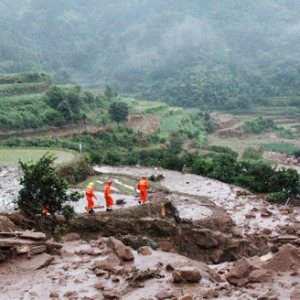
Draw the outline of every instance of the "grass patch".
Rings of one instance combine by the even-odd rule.
[[[271,151],[285,154],[290,155],[294,155],[296,151],[300,152],[300,147],[293,145],[295,144],[285,143],[274,143],[270,144],[260,144],[260,147],[265,151]]]
[[[160,102],[142,101],[137,101],[133,99],[132,98],[130,103],[128,103],[128,98],[124,99],[126,100],[127,104],[129,104],[131,108],[130,111],[131,114],[155,114],[163,113],[167,111],[168,107],[165,103]],[[123,97],[122,100],[124,100]]]
[[[20,160],[24,162],[31,160],[35,162],[39,160],[49,149],[26,148],[0,148],[0,166],[11,165],[17,165]],[[50,153],[54,153],[58,157],[55,162],[58,164],[69,162],[76,158],[78,154],[74,151],[68,150],[63,150],[51,149]]]

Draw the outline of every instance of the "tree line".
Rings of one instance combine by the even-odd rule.
[[[255,3],[236,0],[217,1],[189,0],[184,2],[167,0],[162,2],[158,0],[96,1],[71,0],[65,1],[14,1],[2,0],[1,4],[0,61],[0,73],[12,73],[42,71],[50,73],[56,83],[79,82],[81,86],[102,88],[108,85],[120,93],[133,95],[139,99],[158,100],[177,106],[205,108],[212,107],[243,110],[261,103],[268,103],[268,98],[281,96],[294,97],[294,103],[299,103],[299,59],[300,47],[297,22],[300,11],[300,3],[295,0],[273,0]]]

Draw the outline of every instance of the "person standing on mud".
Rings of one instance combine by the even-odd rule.
[[[112,211],[112,207],[114,204],[114,202],[111,196],[111,188],[112,182],[113,181],[109,180],[106,185],[104,191],[104,195],[106,202],[106,211]]]
[[[147,189],[151,188],[147,180],[147,176],[144,175],[140,181],[138,183],[137,188],[139,189],[140,193],[140,200],[137,202],[140,204],[145,204],[147,200]]]
[[[85,191],[85,193],[88,204],[86,208],[87,212],[91,214],[95,212],[93,209],[95,205],[94,204],[93,198],[97,199],[97,197],[94,192],[93,188],[94,184],[93,182],[90,182],[88,186]]]

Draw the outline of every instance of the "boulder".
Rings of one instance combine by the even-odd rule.
[[[116,266],[112,268],[112,272],[117,275],[121,275],[125,272],[125,268],[122,266]]]
[[[179,272],[183,280],[187,281],[188,282],[198,282],[201,280],[202,276],[200,273],[199,269],[189,266],[185,266],[187,267],[183,267],[176,270],[177,271]]]
[[[236,262],[235,266],[231,269],[226,278],[228,282],[236,286],[245,286],[248,281],[248,277],[250,273],[254,270],[260,269],[257,264],[246,258],[242,258]]]
[[[294,267],[300,267],[300,249],[290,244],[285,244],[269,261],[263,264],[262,265],[263,268],[275,271],[285,272],[289,271]]]
[[[64,236],[64,240],[68,242],[79,240],[80,240],[80,238],[79,234],[78,234],[74,232],[73,233],[69,233]]]
[[[219,295],[217,291],[215,290],[209,289],[211,290],[209,290],[205,292],[204,291],[203,298],[206,299],[213,299],[218,298]]]
[[[167,242],[161,241],[163,242],[158,242],[156,246],[156,249],[161,249],[162,251],[169,252],[173,249],[173,247],[172,243],[168,242]]]
[[[54,291],[49,294],[49,298],[59,298],[59,296],[58,292]]]
[[[130,247],[125,246],[122,242],[113,237],[111,237],[108,239],[107,246],[113,249],[121,259],[125,261],[129,261],[134,259],[134,255]]]
[[[175,292],[171,290],[163,290],[161,291],[154,296],[159,300],[169,299],[170,298],[175,296]]]
[[[20,238],[33,240],[36,241],[46,241],[47,238],[45,234],[41,232],[25,231],[23,233],[22,231],[19,235]]]
[[[248,282],[254,283],[263,282],[272,282],[274,281],[277,274],[275,271],[263,269],[258,269],[260,270],[255,270],[250,273],[248,278]]]
[[[138,255],[139,254],[144,255],[152,255],[152,252],[150,248],[151,247],[145,246],[141,247],[137,250]]]
[[[173,281],[176,283],[182,282],[182,277],[180,271],[176,271],[178,270],[175,271],[172,273]]]
[[[54,258],[50,255],[46,253],[43,253],[32,257],[30,260],[22,261],[18,266],[21,270],[26,271],[37,270],[47,266],[52,262]]]
[[[279,300],[280,295],[279,293],[275,291],[269,290],[268,292],[258,297],[257,300]]]
[[[94,261],[92,268],[93,270],[97,268],[100,269],[107,270],[111,271],[114,267],[119,266],[120,266],[122,262],[121,261],[118,256],[115,256],[117,255],[110,253],[112,254],[110,254],[104,258],[103,259]]]

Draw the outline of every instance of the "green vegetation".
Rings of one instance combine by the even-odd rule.
[[[271,143],[269,144],[262,144],[260,145],[262,150],[267,151],[271,151],[285,154],[292,155],[296,155],[294,154],[300,151],[300,147],[293,145],[295,144],[287,143]]]
[[[56,159],[55,155],[47,152],[35,163],[32,161],[25,162],[19,161],[20,167],[24,175],[20,180],[20,184],[23,186],[19,192],[18,198],[15,203],[16,207],[26,216],[30,218],[35,218],[36,214],[41,214],[47,205],[53,221],[52,228],[54,234],[56,223],[55,213],[59,213],[63,214],[67,222],[75,215],[74,208],[68,203],[78,201],[83,195],[77,191],[67,194],[68,186],[67,182],[59,177],[53,164]]]
[[[268,129],[273,129],[274,127],[274,121],[271,119],[266,119],[260,116],[258,118],[253,121],[246,121],[243,127],[244,131],[247,133],[251,133],[258,134],[263,132],[267,130]]]
[[[112,102],[110,105],[109,109],[109,113],[113,121],[117,122],[117,123],[119,127],[120,122],[124,122],[127,121],[129,108],[127,104],[122,102]]]
[[[210,107],[240,111],[247,110],[255,105],[275,106],[292,105],[297,109],[299,105],[299,78],[298,74],[300,46],[295,30],[300,10],[300,3],[293,0],[273,0],[256,2],[235,0],[225,1],[163,1],[153,0],[137,1],[133,0],[108,2],[100,1],[65,0],[63,5],[58,1],[35,1],[31,0],[10,2],[3,0],[1,4],[3,30],[0,32],[1,46],[0,73],[15,73],[41,70],[51,73],[56,84],[65,84],[74,81],[88,88],[104,88],[108,86],[119,93],[130,95],[137,99],[158,100],[173,106],[194,107],[203,109]],[[111,96],[107,88],[106,101]],[[117,18],[112,21],[112,14]]]
[[[258,160],[262,159],[262,157],[263,151],[260,149],[255,149],[252,147],[246,147],[242,155],[242,159],[251,159]]]
[[[41,149],[35,148],[34,149],[30,148],[0,148],[0,166],[9,165],[16,165],[20,161],[27,161],[31,160],[35,162],[41,158],[49,149],[45,148]],[[55,162],[57,164],[66,163],[71,161],[75,159],[78,153],[68,150],[61,150],[53,149],[50,151],[55,154],[57,158]]]

